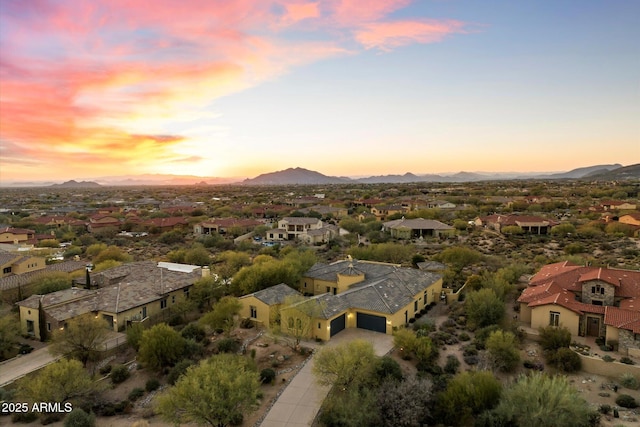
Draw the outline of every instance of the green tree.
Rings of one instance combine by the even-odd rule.
[[[319,419],[322,424],[327,427],[351,427],[376,426],[380,424],[379,411],[376,405],[376,394],[374,390],[367,388],[355,387],[351,387],[346,389],[336,389],[324,400],[320,414]]]
[[[502,389],[501,384],[490,371],[469,371],[458,374],[452,378],[444,392],[440,393],[436,399],[436,409],[441,419],[446,419],[449,425],[469,425],[477,415],[487,410],[494,408],[499,402]]]
[[[494,289],[485,289],[469,292],[465,304],[465,309],[467,316],[467,324],[472,328],[480,328],[499,323],[503,318],[505,314],[505,304],[496,294]]]
[[[19,330],[19,319],[10,313],[0,317],[0,360],[3,360],[11,354],[13,349],[17,345],[20,331]]]
[[[138,356],[143,365],[155,370],[159,370],[165,367],[172,366],[182,358],[185,351],[186,345],[185,339],[176,331],[165,323],[160,323],[143,332],[140,342],[140,346]]]
[[[216,300],[221,298],[225,294],[226,287],[223,281],[218,277],[214,275],[211,275],[197,280],[190,291],[190,298],[197,306],[200,311],[211,308],[211,304]]]
[[[221,299],[214,305],[213,310],[203,316],[200,320],[201,324],[205,325],[213,329],[222,329],[228,337],[236,324],[237,316],[242,308],[242,305],[236,297],[226,296]]]
[[[552,227],[550,233],[555,236],[565,236],[569,235],[574,234],[576,233],[576,229],[574,225],[570,223],[566,222],[568,223],[563,223]]]
[[[485,345],[494,367],[504,372],[512,372],[518,365],[520,361],[520,355],[518,347],[519,344],[514,334],[506,331],[498,330],[491,333],[486,341]]]
[[[244,414],[254,409],[257,403],[260,389],[259,375],[249,360],[241,356],[224,354],[220,354],[187,369],[186,373],[179,378],[174,386],[158,397],[156,409],[164,419],[175,424],[190,423],[215,427],[223,427],[229,425]]]
[[[421,425],[425,419],[429,414],[429,403],[431,396],[431,388],[432,384],[428,380],[415,377],[410,377],[403,381],[392,381],[383,383],[378,390],[378,394],[376,402],[376,409],[379,414],[379,421],[376,425],[384,427],[412,427]]]
[[[109,331],[107,322],[102,318],[88,314],[71,319],[67,323],[65,329],[55,331],[52,335],[52,343],[48,351],[55,355],[67,355],[82,362],[83,366],[86,366],[87,362],[97,360],[103,345],[108,335]]]
[[[97,386],[83,367],[81,362],[73,359],[62,359],[52,364],[48,365],[39,371],[33,376],[29,376],[19,380],[17,394],[18,398],[33,402],[79,402],[85,400],[90,399],[97,390]]]
[[[92,413],[88,413],[80,408],[75,408],[66,416],[63,426],[66,427],[95,427],[95,415]]]
[[[211,258],[210,254],[208,250],[202,246],[198,245],[186,251],[184,259],[185,263],[195,265],[203,266],[207,266],[211,263]]]
[[[567,327],[554,327],[556,326],[548,326],[539,328],[539,336],[541,347],[546,351],[555,351],[563,347],[567,347],[568,348],[571,342],[571,333]]]
[[[355,340],[346,343],[331,347],[326,347],[320,350],[315,357],[315,362],[312,370],[319,383],[325,385],[332,385],[339,389],[345,389],[349,387],[370,384],[375,378],[374,372],[377,358],[374,351],[373,346],[370,342],[363,340]]]
[[[520,376],[517,381],[504,391],[500,403],[496,409],[496,413],[520,427],[553,427],[557,426],[572,427],[585,427],[589,426],[591,411],[588,403],[568,381],[565,376],[550,376],[537,372],[529,375]]]
[[[62,290],[71,288],[72,284],[71,278],[68,273],[57,271],[44,273],[34,278],[31,284],[36,294],[42,295]]]
[[[138,351],[140,346],[141,339],[145,329],[141,322],[134,322],[129,326],[127,327],[126,332],[126,338],[127,342],[134,350]]]
[[[130,262],[134,259],[132,256],[124,252],[116,246],[110,246],[100,252],[93,260],[94,264],[98,264],[108,260],[124,263]]]

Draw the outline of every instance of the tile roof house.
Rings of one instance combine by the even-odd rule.
[[[285,217],[278,221],[278,227],[267,231],[266,236],[266,241],[275,241],[296,240],[311,244],[327,242],[339,234],[339,227],[324,223],[321,219],[306,217]]]
[[[241,230],[245,233],[260,225],[264,225],[264,222],[252,219],[232,218],[212,218],[214,219],[207,220],[194,225],[194,233],[198,235],[208,235],[213,233],[226,234],[230,228],[235,227]]]
[[[0,229],[0,243],[13,243],[13,244],[30,242],[31,243],[35,243],[36,239],[35,230],[10,227],[4,227]]]
[[[283,283],[240,297],[239,300],[242,304],[242,309],[240,313],[240,317],[250,319],[259,325],[264,326],[269,326],[274,320],[274,314],[278,309],[278,307],[290,297],[302,297],[301,293],[287,285]]]
[[[607,342],[618,342],[620,352],[640,354],[640,271],[615,269],[578,265],[565,261],[545,266],[531,278],[528,286],[517,299],[520,309],[520,320],[535,329],[549,325],[567,327],[574,336],[585,336],[604,337]]]
[[[309,332],[308,338],[327,340],[346,328],[361,328],[389,334],[396,328],[405,325],[420,312],[439,298],[442,290],[442,275],[392,264],[362,261],[348,259],[330,264],[317,263],[306,272],[300,282],[300,291],[309,296],[305,301],[300,302],[294,307],[284,307],[281,312],[282,329],[286,332],[286,325],[295,323],[287,320],[301,312],[313,313],[313,326]],[[310,309],[299,309],[302,304]]]
[[[199,266],[148,261],[125,264],[91,275],[91,289],[73,288],[44,295],[34,295],[17,303],[20,310],[20,324],[23,333],[40,338],[40,325],[39,306],[44,310],[45,327],[48,331],[62,327],[69,319],[90,313],[96,316],[101,316],[114,331],[123,330],[129,322],[141,321],[159,314],[181,300],[188,297],[190,287],[206,273]]]
[[[438,237],[442,235],[452,235],[455,231],[454,227],[450,226],[439,221],[420,218],[412,219],[403,219],[394,220],[383,223],[383,231],[386,231],[390,233],[392,237],[403,239],[409,239],[427,237]]]
[[[520,215],[515,214],[511,215],[494,214],[489,216],[477,217],[474,221],[475,225],[494,229],[499,232],[501,232],[502,228],[508,226],[517,226],[523,229],[524,233],[544,235],[549,233],[552,227],[559,224],[559,222],[536,216]]]

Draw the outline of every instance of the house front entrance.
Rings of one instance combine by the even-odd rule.
[[[587,322],[586,335],[588,336],[592,336],[596,337],[600,336],[600,319],[595,317],[587,317]]]

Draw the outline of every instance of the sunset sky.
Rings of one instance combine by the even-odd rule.
[[[0,0],[0,184],[18,181],[55,181],[138,174],[171,174],[210,177],[249,177],[290,167],[303,167],[329,175],[356,176],[412,172],[417,174],[468,171],[562,171],[600,163],[640,163],[640,2],[623,0],[484,1],[432,0],[91,0]]]

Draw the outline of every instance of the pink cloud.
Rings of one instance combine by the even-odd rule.
[[[371,49],[376,48],[385,51],[389,51],[395,48],[406,45],[416,43],[432,43],[441,41],[444,37],[451,34],[464,32],[465,23],[449,20],[445,21],[425,20],[418,21],[414,20],[400,21],[372,23],[364,25],[359,29],[355,31],[355,38],[359,42],[367,49]]]
[[[439,40],[447,34],[461,31],[463,24],[453,21],[415,21],[383,22],[391,13],[408,5],[410,0],[331,0],[182,0],[103,0],[68,2],[35,0],[9,3],[0,13],[0,84],[0,139],[3,143],[2,158],[11,158],[14,164],[34,164],[39,162],[75,162],[80,156],[89,168],[95,162],[106,168],[135,163],[134,155],[152,161],[177,161],[197,158],[179,152],[187,138],[173,134],[166,140],[153,135],[164,131],[150,126],[140,128],[138,121],[161,123],[177,115],[198,114],[199,110],[216,99],[279,77],[295,67],[346,53],[354,37],[365,48],[387,50],[410,43],[425,43]],[[316,32],[309,40],[288,38],[288,30]]]

